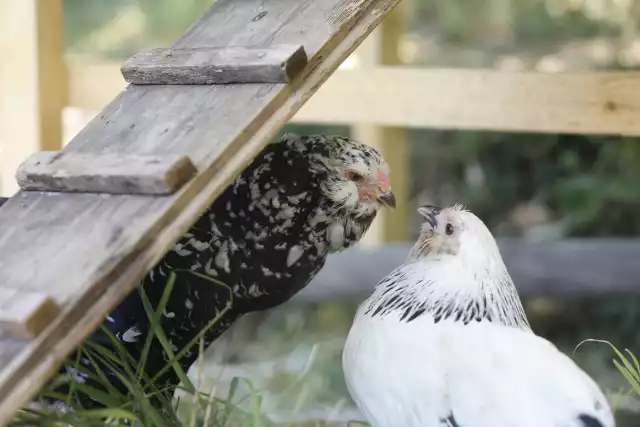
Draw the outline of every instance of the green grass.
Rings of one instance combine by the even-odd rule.
[[[91,373],[77,360],[71,365],[78,370],[89,373],[93,382],[98,383],[100,389],[74,381],[70,374],[60,374],[40,393],[40,397],[54,397],[68,403],[74,401],[79,392],[91,395],[106,409],[92,410],[77,406],[72,414],[33,409],[23,409],[10,425],[14,427],[23,426],[76,426],[89,427],[110,425],[115,426],[156,427],[269,427],[277,425],[266,416],[261,391],[249,379],[235,378],[225,384],[226,396],[221,396],[221,390],[216,390],[211,381],[207,383],[203,359],[204,345],[201,336],[219,320],[215,318],[187,347],[176,354],[172,351],[165,334],[159,326],[161,317],[175,282],[175,273],[171,273],[158,306],[154,309],[142,289],[141,294],[152,327],[144,342],[141,360],[138,364],[128,355],[120,343],[109,331],[105,330],[111,341],[110,349],[93,342],[86,342],[81,347],[81,353],[90,360],[96,373]],[[173,369],[182,381],[177,398],[171,391],[156,388],[152,379],[142,374],[151,342],[156,337],[171,357],[164,369]],[[340,373],[325,369],[315,375],[322,375],[323,382],[314,386],[311,378],[307,378],[308,366],[303,375],[287,380],[288,384],[282,394],[294,412],[303,405],[303,400],[319,400],[329,385],[327,375]],[[636,357],[628,350],[620,351],[608,341],[586,340],[574,348],[576,349],[585,342],[605,343],[616,352],[613,364],[629,384],[630,390],[625,391],[626,395],[640,399],[640,365]],[[187,350],[197,344],[200,356],[192,370],[194,385],[178,363]],[[105,373],[98,368],[98,362],[117,374],[128,390],[123,393],[107,382]],[[290,427],[297,426],[314,427],[326,424],[315,422],[284,424]],[[64,395],[57,394],[53,391],[63,384],[69,384],[69,392]],[[275,340],[278,347],[291,340],[290,335]],[[359,427],[368,424],[350,421],[341,425]],[[214,286],[227,286],[208,277]],[[320,323],[326,326],[326,315],[322,315]],[[611,403],[614,410],[616,406],[614,398]],[[336,317],[332,310],[330,318]],[[331,397],[336,397],[334,389]],[[299,341],[299,336],[292,341]]]
[[[173,352],[164,331],[159,326],[162,313],[175,283],[176,273],[171,272],[159,305],[154,310],[143,289],[139,288],[151,327],[143,347],[142,356],[139,362],[134,360],[110,331],[103,327],[103,331],[110,337],[112,349],[89,341],[82,344],[76,360],[70,366],[89,375],[92,383],[98,384],[98,387],[74,381],[71,374],[59,374],[41,391],[38,397],[59,399],[68,405],[77,400],[78,392],[89,395],[106,408],[102,409],[87,409],[78,404],[73,404],[74,412],[53,412],[49,410],[25,408],[18,413],[11,426],[39,426],[46,427],[69,426],[88,427],[109,425],[114,426],[151,427],[234,427],[238,426],[263,427],[271,425],[261,410],[261,398],[250,381],[238,378],[233,379],[227,397],[221,398],[216,396],[215,389],[207,393],[200,392],[200,384],[204,346],[202,336],[221,318],[231,305],[231,300],[218,317],[209,323],[194,340],[177,354]],[[172,368],[181,380],[179,389],[186,392],[181,400],[174,398],[172,391],[157,388],[152,379],[143,374],[149,350],[154,336],[158,339],[171,359],[156,377]],[[196,385],[192,384],[178,362],[189,349],[199,344],[200,357],[197,363]],[[99,364],[106,365],[125,384],[127,391],[123,393],[109,383]],[[251,393],[240,396],[236,392],[241,381],[245,381]],[[80,355],[87,357],[94,371],[88,371],[79,361]],[[69,392],[62,395],[54,391],[64,384],[69,384]],[[239,404],[250,399],[250,411],[240,409]],[[203,275],[216,286],[227,286]]]
[[[581,342],[576,346],[575,350],[586,342],[593,342],[608,345],[614,352],[617,358],[612,359],[613,364],[618,371],[624,378],[629,385],[629,389],[621,391],[617,396],[631,396],[637,399],[640,399],[640,365],[637,358],[629,349],[625,349],[624,352],[620,351],[615,345],[610,342],[605,340],[588,339]],[[615,412],[618,405],[618,399],[614,397],[610,398],[610,403],[614,412]]]

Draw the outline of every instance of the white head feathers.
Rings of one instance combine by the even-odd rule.
[[[471,321],[488,321],[530,330],[528,322],[515,287],[503,261],[496,243],[490,231],[478,217],[461,206],[446,207],[424,206],[417,210],[425,219],[419,238],[409,254],[406,264],[396,269],[379,284],[371,298],[370,312],[392,312],[395,306],[407,311],[404,317],[411,319],[420,314],[431,315],[436,319],[453,319],[467,323]]]
[[[498,247],[490,231],[480,219],[461,205],[445,208],[428,205],[418,208],[418,213],[424,217],[426,221],[422,224],[420,236],[410,254],[410,259],[428,258],[434,260],[449,256],[457,256],[480,268],[489,268],[493,266],[506,272]]]

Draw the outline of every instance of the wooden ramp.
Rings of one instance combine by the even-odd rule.
[[[0,209],[0,323],[4,328],[0,335],[0,425],[6,425],[16,411],[28,401],[57,369],[61,362],[136,285],[144,275],[276,133],[395,5],[400,0],[219,0],[171,47],[177,49],[236,47],[270,48],[277,45],[302,46],[309,62],[291,82],[279,84],[183,85],[130,85],[121,93],[64,148],[63,155],[67,159],[122,157],[123,162],[157,164],[153,159],[189,159],[196,170],[181,186],[173,182],[177,192],[168,195],[150,191],[147,195],[20,191]],[[23,320],[24,330],[11,330],[1,316],[13,316],[17,303],[24,304],[33,312],[49,316],[44,327],[26,316]],[[38,174],[25,174],[20,179],[38,189]],[[35,339],[18,339],[32,333],[37,334]],[[79,167],[84,161],[71,161],[71,167]]]

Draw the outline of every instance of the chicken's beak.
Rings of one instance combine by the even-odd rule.
[[[379,194],[377,200],[385,206],[389,208],[394,209],[396,208],[396,200],[394,195],[390,190]]]
[[[437,226],[437,220],[436,216],[443,210],[439,207],[431,205],[424,205],[418,208],[418,213],[424,217],[426,221],[434,230]]]

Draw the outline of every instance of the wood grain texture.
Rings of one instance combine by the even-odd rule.
[[[46,293],[25,292],[15,289],[8,289],[0,286],[0,328],[4,333],[13,338],[26,339],[37,337],[55,318],[61,311],[59,306]]]
[[[168,154],[163,156],[143,155],[130,155],[107,153],[86,153],[55,151],[42,151],[33,154],[17,169],[16,178],[21,189],[27,191],[74,192],[83,192],[117,194],[160,195],[171,195],[180,188],[198,172],[188,156],[180,154]]]
[[[126,81],[132,84],[209,85],[213,84],[254,83],[288,83],[305,68],[308,58],[303,46],[297,45],[278,45],[267,47],[245,47],[241,46],[168,49],[158,48],[138,53],[126,61],[121,68],[122,75]]]
[[[557,241],[537,242],[514,238],[497,240],[504,261],[521,297],[595,298],[614,296],[640,296],[640,239],[588,238],[575,238]],[[307,287],[293,297],[294,300],[307,302],[357,300],[367,297],[382,278],[404,262],[412,244],[403,242],[383,245],[375,248],[355,249],[330,255],[325,266]]]
[[[16,359],[29,343],[30,340],[18,339],[11,336],[2,330],[0,330],[0,366],[5,367],[9,366],[11,363],[15,363]]]
[[[484,130],[512,132],[567,133],[640,135],[640,99],[634,95],[640,91],[640,72],[604,72],[544,74],[499,72],[490,70],[426,69],[403,67],[385,67],[366,71],[356,70],[341,70],[335,74],[310,102],[294,116],[294,121],[317,123],[368,123],[387,126],[468,130]]]
[[[129,86],[64,148],[68,151],[101,151],[105,149],[131,154],[150,154],[183,153],[193,158],[200,173],[175,194],[165,198],[89,194],[20,192],[0,209],[0,267],[7,269],[4,279],[13,285],[37,290],[45,285],[64,307],[63,312],[47,329],[0,372],[0,423],[6,423],[17,408],[25,403],[49,377],[68,353],[102,321],[105,315],[132,290],[138,281],[163,255],[236,176],[392,8],[399,0],[315,0],[304,1],[218,0],[204,16],[175,43],[173,47],[193,47],[225,44],[236,45],[275,44],[295,42],[305,45],[309,56],[309,66],[289,85]],[[25,270],[11,265],[25,261],[27,254],[38,268]]]

